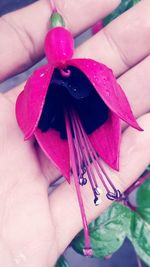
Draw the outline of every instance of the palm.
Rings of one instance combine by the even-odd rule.
[[[0,214],[1,222],[0,235],[2,236],[1,243],[1,249],[3,252],[3,256],[0,252],[0,262],[6,252],[8,254],[5,261],[10,261],[12,265],[14,261],[23,263],[24,261],[28,261],[32,259],[37,262],[36,266],[45,266],[48,261],[49,257],[55,259],[57,253],[54,227],[50,211],[47,192],[47,182],[42,174],[36,154],[32,144],[23,141],[23,137],[17,126],[14,113],[14,106],[2,97],[0,105],[3,109],[3,114],[0,115],[0,120],[3,127],[0,132],[0,143],[1,151],[0,155],[1,167],[1,178],[0,182],[1,186],[0,203]],[[6,266],[8,263],[3,264],[1,265]]]
[[[69,185],[64,182],[49,197],[47,192],[48,184],[57,177],[58,173],[46,161],[45,157],[40,165],[39,158],[42,154],[37,152],[32,143],[23,141],[23,136],[16,123],[14,107],[5,97],[0,96],[0,212],[0,265],[8,267],[20,266],[25,267],[42,267],[53,266],[59,256],[82,226],[79,209],[73,184]],[[123,191],[135,181],[144,170],[149,162],[150,154],[149,146],[150,142],[150,126],[149,122],[150,116],[146,114],[149,110],[149,85],[150,81],[149,68],[150,63],[148,42],[144,41],[149,39],[149,13],[150,5],[149,0],[144,0],[136,7],[129,11],[79,47],[76,51],[76,57],[90,57],[109,65],[114,71],[116,76],[121,76],[118,80],[126,92],[137,117],[143,116],[139,119],[139,124],[145,130],[142,134],[130,128],[126,129],[122,136],[120,166],[120,172],[116,173],[107,169],[118,188]],[[43,41],[49,16],[49,8],[46,1],[38,1],[33,5],[5,16],[0,22],[2,30],[0,34],[1,39],[0,46],[1,61],[0,80],[4,80],[13,74],[32,64],[40,58],[43,52]],[[110,12],[118,4],[120,0],[112,1],[87,1],[67,1],[67,6],[61,1],[55,1],[69,23],[69,28],[76,34],[81,32]],[[87,185],[83,193],[88,221],[92,220],[111,204],[103,195],[101,205],[94,209],[90,189]],[[15,89],[5,95],[10,99],[16,100]],[[77,16],[83,20],[76,20]],[[74,10],[74,16],[71,15]],[[40,21],[38,13],[41,17]]]

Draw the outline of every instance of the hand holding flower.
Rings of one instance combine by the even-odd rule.
[[[25,143],[22,139],[22,135],[17,127],[13,113],[15,107],[1,95],[1,123],[5,127],[1,131],[1,149],[6,148],[1,153],[1,164],[2,169],[1,184],[3,191],[1,202],[1,210],[4,210],[7,216],[3,216],[3,221],[2,234],[4,242],[1,242],[1,253],[0,258],[4,266],[11,266],[9,262],[21,261],[22,266],[52,266],[60,253],[61,253],[81,227],[81,221],[73,185],[69,185],[65,183],[61,185],[47,199],[47,182],[44,177],[37,158],[37,152],[31,143]],[[121,51],[132,51],[132,57],[130,57],[130,65],[134,66],[132,69],[127,71],[128,67],[124,65],[117,53],[113,61],[113,50],[108,51],[105,47],[107,44],[102,31],[99,35],[94,37],[77,49],[76,56],[84,57],[86,53],[90,57],[99,61],[99,57],[103,57],[103,62],[108,64],[106,50],[109,55],[109,61],[110,67],[114,69],[116,74],[126,73],[119,78],[119,82],[126,91],[134,109],[135,116],[139,116],[148,112],[149,105],[148,94],[149,75],[143,77],[139,77],[139,73],[147,71],[149,63],[149,57],[145,58],[148,53],[148,48],[145,43],[140,47],[141,43],[137,43],[137,50],[133,50],[135,38],[130,36],[133,29],[136,36],[136,29],[137,25],[130,24],[130,32],[126,31],[125,37],[132,41],[132,45],[125,44],[121,42],[121,31],[118,25],[124,24],[127,16],[135,19],[134,15],[137,14],[143,18],[142,13],[147,11],[147,6],[148,0],[143,2],[113,23],[113,27],[109,26],[104,30],[109,34],[114,31],[118,42],[121,46]],[[113,172],[106,167],[107,171],[116,185],[123,191],[142,173],[149,161],[149,115],[144,115],[139,121],[140,125],[146,131],[139,133],[130,128],[125,130],[122,137],[121,154],[121,166],[120,173]],[[88,216],[88,221],[92,220],[111,203],[102,196],[103,205],[95,209],[92,204],[90,188],[88,186],[83,191],[86,209]],[[6,94],[7,98],[13,101],[15,97],[15,90]],[[146,38],[148,35],[143,22],[140,29],[141,33]],[[1,78],[7,75],[11,68],[7,69],[6,63]],[[97,49],[97,58],[95,58],[94,51],[91,46],[103,47],[103,49]],[[49,182],[55,179],[58,174],[50,177]],[[7,156],[7,151],[11,151],[13,156]],[[17,57],[18,64],[20,59],[18,52]],[[7,200],[8,204],[6,208],[4,200]],[[146,22],[148,17],[144,17]],[[12,253],[8,254],[11,249]],[[93,52],[93,56],[89,55]],[[43,162],[45,165],[45,157]],[[107,5],[106,0],[104,5]],[[5,171],[7,165],[7,172]],[[138,63],[140,59],[141,63]]]

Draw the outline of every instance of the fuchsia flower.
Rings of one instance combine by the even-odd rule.
[[[25,135],[25,139],[30,139],[33,135],[40,147],[48,158],[58,167],[69,183],[71,175],[74,177],[75,186],[81,211],[85,235],[85,247],[84,251],[85,255],[91,255],[92,253],[88,231],[87,223],[82,198],[80,191],[80,185],[82,186],[89,182],[93,193],[95,206],[99,204],[100,190],[97,179],[101,180],[106,190],[106,196],[111,200],[119,199],[121,196],[121,191],[117,190],[106,173],[101,163],[102,158],[112,169],[119,170],[119,154],[121,130],[120,127],[120,118],[136,129],[141,130],[134,117],[127,99],[124,93],[115,78],[111,70],[104,65],[91,59],[72,59],[73,53],[73,39],[71,33],[63,27],[54,27],[48,32],[45,42],[45,52],[48,60],[48,64],[36,70],[26,83],[24,90],[18,97],[16,105],[16,114],[18,123]]]

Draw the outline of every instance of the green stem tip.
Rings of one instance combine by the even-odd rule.
[[[62,16],[57,12],[53,12],[50,18],[50,26],[51,28],[60,27],[65,27],[65,23]]]

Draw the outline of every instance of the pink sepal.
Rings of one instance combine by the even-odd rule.
[[[45,65],[40,68],[34,72],[30,78],[28,80],[25,86],[24,90],[19,96],[16,103],[16,115],[18,123],[20,127],[23,131],[25,135],[25,139],[28,139],[33,135],[36,128],[38,124],[42,111],[44,105],[45,99],[52,75],[53,71],[53,67],[49,65]]]
[[[65,177],[70,184],[70,165],[69,152],[68,141],[60,138],[60,135],[58,131],[51,129],[46,132],[41,132],[41,130],[37,128],[35,132],[35,137],[40,147],[47,157],[48,158],[49,158],[60,171]]]
[[[74,42],[73,37],[70,31],[69,31],[63,27],[58,27],[51,29],[47,34],[45,40],[45,53],[47,58],[49,62],[55,66],[61,67],[66,61],[72,58],[74,50]]]
[[[71,65],[76,67],[82,71],[92,83],[95,89],[108,107],[112,111],[119,117],[127,123],[133,127],[139,130],[142,130],[136,121],[133,114],[128,101],[125,95],[125,94],[117,82],[115,78],[111,69],[100,63],[90,59],[72,59],[65,64],[67,65]]]
[[[121,125],[120,120],[117,115],[110,111],[109,115],[108,120],[101,126],[90,135],[89,134],[89,138],[93,146],[103,160],[112,168],[116,170],[119,170],[119,159],[120,145],[121,129]]]

